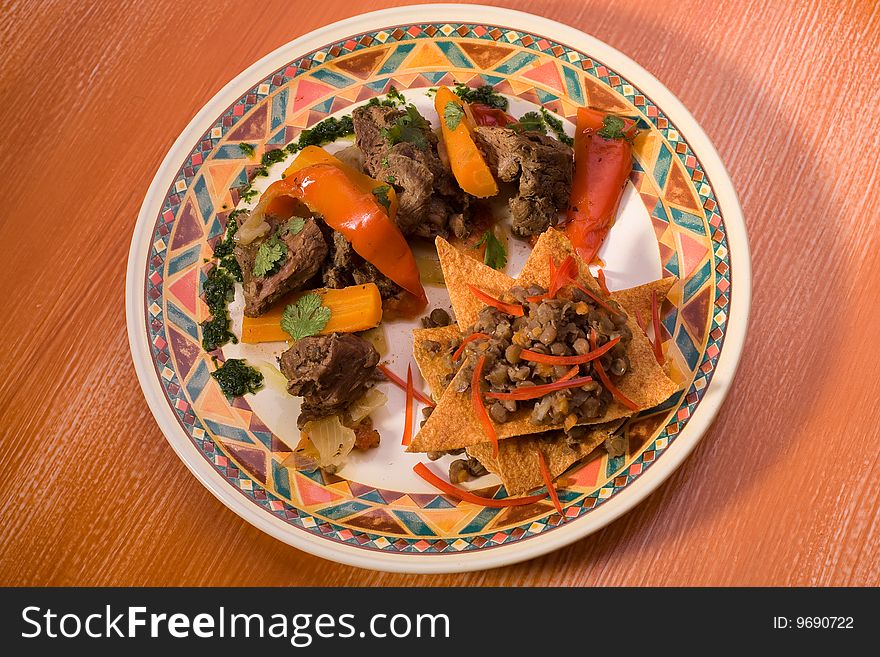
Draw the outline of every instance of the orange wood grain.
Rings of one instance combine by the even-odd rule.
[[[1,435],[0,584],[427,585],[843,585],[880,583],[880,385],[877,381],[880,271],[876,237],[880,230],[877,109],[880,104],[880,13],[870,0],[797,2],[759,0],[687,3],[672,0],[514,1],[502,3],[575,25],[627,53],[657,76],[689,107],[715,143],[736,184],[749,229],[754,269],[754,297],[748,346],[729,398],[705,439],[669,481],[633,511],[598,533],[544,558],[488,572],[430,577],[382,574],[338,565],[307,555],[264,535],[230,512],[192,477],[164,440],[142,398],[129,356],[124,317],[124,276],[129,240],[143,196],[166,150],[195,113],[224,83],[255,60],[296,36],[354,13],[401,3],[375,1],[262,2],[4,2],[0,11],[0,99],[2,202],[0,209],[0,272],[4,345],[0,358],[0,429]]]

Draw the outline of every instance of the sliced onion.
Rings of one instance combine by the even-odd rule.
[[[387,403],[387,396],[376,388],[371,388],[363,395],[350,405],[348,411],[348,415],[352,424],[357,424],[375,410],[383,406]]]
[[[243,245],[247,245],[255,240],[268,234],[270,227],[268,223],[264,221],[262,212],[258,213],[255,209],[238,229],[233,238],[236,243]]]
[[[342,425],[338,415],[331,416],[307,422],[304,426],[302,432],[311,442],[318,455],[317,461],[319,467],[324,468],[331,466],[339,469],[354,446],[356,438],[355,432],[351,429]]]
[[[316,449],[306,434],[302,434],[301,438],[294,451],[282,461],[282,465],[294,467],[297,470],[309,473],[313,472],[319,468],[319,455]]]
[[[280,393],[287,394],[288,381],[285,376],[281,373],[277,365],[274,365],[266,361],[250,361],[253,366],[257,368],[259,372],[263,375],[266,386]]]

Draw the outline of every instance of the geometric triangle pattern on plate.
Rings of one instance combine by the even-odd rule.
[[[283,66],[250,89],[224,111],[183,160],[154,225],[144,294],[147,336],[157,376],[175,416],[205,460],[252,503],[299,530],[367,550],[424,554],[467,552],[525,540],[562,526],[562,519],[549,502],[504,509],[486,509],[448,496],[377,488],[346,479],[344,467],[337,475],[298,472],[285,463],[291,450],[242,398],[229,404],[210,375],[215,366],[199,349],[206,310],[200,296],[209,258],[242,186],[259,170],[261,153],[282,147],[329,114],[347,111],[350,105],[386,93],[392,85],[415,94],[436,85],[493,85],[498,91],[544,106],[572,122],[580,105],[590,105],[636,118],[642,131],[635,143],[636,161],[631,179],[651,219],[664,271],[679,277],[662,308],[662,344],[670,362],[670,377],[682,385],[682,393],[655,410],[641,414],[625,428],[631,453],[613,461],[602,454],[562,475],[558,484],[566,518],[572,522],[605,504],[663,456],[701,401],[723,347],[729,311],[730,265],[725,225],[711,186],[686,139],[656,105],[629,82],[590,55],[538,35],[497,26],[450,23],[421,23],[393,27],[332,42]],[[257,150],[254,159],[245,156],[239,145],[247,142]],[[480,493],[502,496],[504,491],[494,487]]]

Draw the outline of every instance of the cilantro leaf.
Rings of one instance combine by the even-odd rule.
[[[390,212],[391,202],[388,195],[391,189],[389,185],[382,185],[373,189],[372,193],[376,198],[377,202],[385,208],[386,212]]]
[[[287,145],[284,149],[289,153],[296,153],[310,145],[320,146],[350,135],[354,134],[353,120],[350,114],[339,118],[329,117],[318,123],[310,129],[303,130],[297,140]]]
[[[574,140],[564,132],[562,121],[551,114],[546,108],[542,107],[541,110],[541,115],[546,124],[554,133],[559,141],[570,146],[573,145]]]
[[[252,157],[255,153],[255,149],[252,144],[244,143],[239,143],[239,147],[242,153],[248,157]]]
[[[326,325],[331,315],[330,309],[322,305],[321,297],[314,292],[301,297],[294,303],[287,306],[283,312],[281,322],[281,328],[295,340],[318,334]]]
[[[282,227],[279,232],[280,235],[296,235],[304,229],[305,221],[302,217],[295,216],[288,220]]]
[[[510,125],[509,127],[518,132],[537,132],[542,134],[546,134],[546,126],[545,128],[543,117],[537,112],[531,111],[533,112],[528,112],[521,117],[518,122]]]
[[[406,99],[393,85],[390,86],[385,98],[381,100],[377,97],[373,97],[368,101],[368,105],[374,106],[391,107],[402,106],[406,104]]]
[[[386,97],[388,100],[393,102],[394,104],[405,105],[406,99],[393,85],[389,87],[389,91],[387,92]]]
[[[463,109],[457,102],[450,101],[445,105],[443,114],[445,123],[448,129],[452,131],[456,129],[460,123],[464,115]]]
[[[253,270],[253,275],[259,277],[265,277],[275,272],[280,266],[286,256],[287,250],[286,245],[279,239],[277,233],[260,245],[256,255]]]
[[[603,119],[603,127],[596,132],[596,134],[606,139],[620,139],[625,137],[624,132],[625,122],[620,117],[612,115],[606,115]]]
[[[428,143],[424,133],[430,129],[429,124],[419,113],[413,104],[408,104],[406,108],[406,113],[398,117],[393,124],[382,129],[381,134],[392,146],[398,143],[405,142],[411,143],[421,150],[427,149]]]
[[[480,239],[472,248],[476,249],[485,244],[486,248],[484,256],[484,264],[494,269],[499,270],[503,269],[506,265],[507,261],[507,254],[505,248],[491,230],[486,230],[483,234]]]

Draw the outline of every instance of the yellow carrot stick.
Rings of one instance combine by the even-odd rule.
[[[378,325],[382,318],[382,303],[378,288],[373,282],[339,289],[324,289],[297,292],[282,298],[268,311],[259,317],[243,317],[241,341],[249,344],[265,342],[288,341],[292,338],[281,327],[280,322],[285,308],[305,294],[315,293],[321,297],[322,305],[330,309],[331,313],[329,320],[320,334],[327,334],[335,332],[353,332],[367,330]]]

